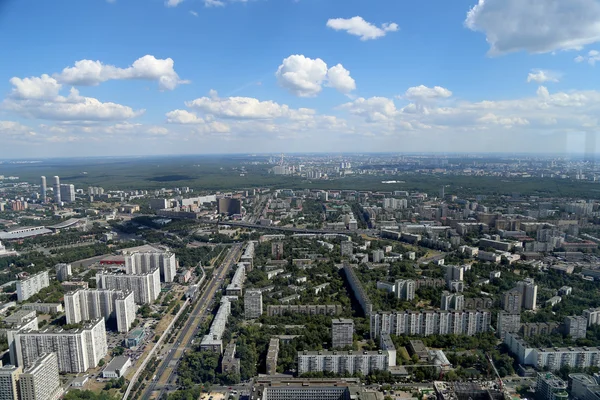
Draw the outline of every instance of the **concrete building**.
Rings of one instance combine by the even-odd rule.
[[[461,266],[457,266],[449,265],[450,266],[446,266],[446,273],[445,277],[447,283],[453,281],[463,281],[464,279],[465,267]]]
[[[67,203],[74,203],[76,199],[75,194],[75,188],[73,184],[61,184],[60,187],[60,198],[62,202]]]
[[[37,274],[31,276],[23,280],[17,281],[16,285],[17,293],[17,297],[18,301],[22,301],[26,300],[37,293],[42,289],[49,286],[49,276],[48,271],[44,271]]]
[[[394,344],[389,334],[385,333],[380,335],[380,349],[388,352],[388,365],[391,367],[396,365],[396,349]]]
[[[226,327],[227,321],[231,312],[231,305],[227,297],[223,297],[218,311],[213,320],[208,334],[204,336],[201,342],[201,349],[203,350],[217,352],[222,355],[223,349],[222,337]]]
[[[310,351],[298,352],[297,356],[298,366],[298,374],[303,374],[309,372],[322,372],[326,371],[341,375],[345,373],[353,374],[360,373],[366,376],[372,372],[379,370],[386,371],[389,367],[387,351],[378,350],[380,351],[366,351],[362,352],[344,351]]]
[[[262,315],[263,311],[263,307],[262,290],[247,290],[244,297],[244,307],[245,319],[249,320],[258,318]]]
[[[61,263],[60,263],[55,266],[56,276],[58,281],[61,282],[68,281],[69,279],[72,275],[72,271],[71,264]]]
[[[378,249],[372,251],[372,258],[374,263],[379,263],[383,261],[385,257],[385,253],[384,250],[380,249]]]
[[[242,215],[241,201],[240,199],[226,198],[220,198],[217,205],[219,214],[223,214],[231,216],[232,215]]]
[[[132,291],[134,294],[135,303],[140,305],[153,303],[158,297],[161,289],[160,282],[160,273],[158,267],[151,272],[133,275],[102,272],[96,274],[97,289],[107,289],[125,291]]]
[[[572,339],[586,338],[587,325],[587,318],[580,316],[569,316],[564,318],[563,325],[565,334],[571,336]]]
[[[349,286],[350,292],[352,293],[359,304],[365,316],[369,317],[373,311],[373,305],[367,294],[362,286],[362,284],[356,275],[353,269],[350,265],[344,265],[343,269]]]
[[[125,291],[102,289],[87,289],[66,293],[64,297],[67,324],[71,324],[102,318],[106,321],[111,320],[117,320],[117,332],[128,332],[135,318],[136,308],[133,291]]]
[[[522,281],[518,282],[516,288],[521,292],[522,296],[522,308],[529,310],[535,310],[537,307],[537,286],[532,278],[527,278]]]
[[[23,371],[19,378],[20,400],[57,400],[62,396],[63,392],[60,381],[57,353],[48,353],[41,356],[29,367]]]
[[[36,312],[33,310],[25,310],[21,309],[16,311],[9,316],[5,317],[2,321],[6,324],[13,326],[20,325],[29,321],[36,318]]]
[[[48,314],[55,314],[63,312],[63,307],[61,303],[26,303],[22,305],[22,309],[27,310],[34,310],[41,313]]]
[[[375,339],[383,333],[388,333],[394,335],[417,335],[426,336],[436,334],[460,334],[472,336],[478,333],[487,332],[489,329],[491,321],[491,313],[487,310],[474,310],[452,311],[435,310],[415,311],[407,311],[381,312],[373,313],[370,317],[370,326],[371,338]]]
[[[160,277],[162,282],[173,282],[176,276],[177,262],[175,255],[171,252],[155,251],[148,252],[137,252],[129,254],[125,253],[124,257],[125,265],[127,274],[135,275],[136,274],[146,274],[158,268],[160,272]]]
[[[507,333],[518,333],[521,327],[521,321],[520,314],[512,314],[505,311],[501,311],[498,313],[497,324],[497,328],[496,333],[499,338],[504,339]]]
[[[508,291],[504,293],[502,300],[502,305],[505,312],[512,314],[520,314],[523,301],[523,296],[521,291],[516,288]]]
[[[341,254],[342,258],[344,257],[348,257],[348,258],[352,257],[353,251],[353,242],[348,240],[349,241],[342,241],[340,244],[341,250]]]
[[[332,348],[342,348],[352,346],[353,342],[354,324],[353,319],[345,319],[337,318],[332,320]]]
[[[41,176],[40,181],[40,196],[42,203],[46,203],[47,201],[47,185],[46,178],[45,176]]]
[[[243,286],[246,276],[245,269],[245,265],[242,263],[238,263],[237,268],[232,279],[230,284],[226,288],[226,296],[234,296],[241,297],[243,294]]]
[[[9,365],[0,367],[0,400],[19,400],[18,393],[18,379],[22,372],[22,368]]]
[[[59,176],[54,176],[53,192],[54,194],[54,201],[57,205],[61,203],[61,187],[60,180]]]
[[[538,373],[536,387],[536,400],[568,400],[567,383],[550,372],[546,372],[542,373]]]
[[[280,260],[283,258],[284,254],[284,247],[283,242],[279,241],[277,241],[271,243],[271,252],[272,258],[277,259],[275,260]]]
[[[267,308],[267,316],[276,316],[283,315],[287,313],[294,314],[323,315],[327,315],[332,316],[338,315],[342,313],[342,305],[268,305]]]
[[[269,377],[267,378],[258,378],[252,391],[258,394],[255,398],[257,400],[347,400],[351,399],[356,400],[372,400],[376,398],[370,393],[365,393],[360,387],[360,381],[355,378],[333,379],[321,379],[275,378]]]
[[[118,356],[113,358],[105,368],[102,373],[103,378],[113,379],[117,379],[124,376],[127,371],[131,365],[131,359],[127,356]]]
[[[268,350],[266,361],[266,375],[275,375],[277,372],[277,366],[279,347],[279,338],[271,338],[269,345]]]
[[[461,294],[451,293],[447,291],[443,291],[441,297],[441,310],[453,310],[460,311],[465,308],[465,300],[464,295]]]
[[[398,299],[409,301],[413,300],[415,296],[416,284],[414,280],[402,280],[404,279],[395,281],[395,292]]]
[[[593,377],[589,375],[581,373],[575,373],[569,374],[569,378],[571,389],[570,393],[572,397],[577,400],[596,400],[600,399],[600,386],[596,379],[597,375]]]
[[[232,339],[228,344],[225,349],[221,363],[221,368],[223,373],[230,374],[235,374],[240,375],[240,359],[235,357],[236,351],[236,345],[235,340]]]
[[[588,319],[587,320],[588,326],[597,325],[595,324],[600,324],[600,308],[593,309],[591,308],[583,311],[583,316]]]
[[[80,373],[98,365],[98,363],[108,352],[105,327],[102,318],[86,324],[83,328],[69,331],[56,330],[34,331],[30,330],[20,332],[14,335],[16,354],[16,360],[11,359],[11,363],[27,368],[33,364],[37,358],[46,353],[55,352],[58,358],[58,364],[60,372],[75,373]]]

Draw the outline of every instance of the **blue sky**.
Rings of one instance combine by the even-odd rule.
[[[345,151],[586,152],[585,138],[597,133],[600,110],[600,82],[596,62],[600,63],[600,0],[280,0],[64,0],[60,1],[4,0],[0,7],[0,158],[45,156],[320,151]]]

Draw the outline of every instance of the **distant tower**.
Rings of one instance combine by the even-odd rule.
[[[283,166],[284,164],[284,155],[285,154],[281,153],[280,166]]]
[[[46,203],[47,199],[47,193],[46,178],[45,176],[41,176],[40,186],[41,186],[40,190],[41,198],[43,203]]]
[[[445,187],[443,184],[440,190],[440,195],[441,199],[444,199],[445,197]]]
[[[61,189],[60,180],[59,176],[54,176],[54,199],[55,203],[59,204],[61,202],[61,198],[60,189]]]

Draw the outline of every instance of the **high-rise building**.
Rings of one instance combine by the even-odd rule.
[[[441,297],[441,305],[440,310],[455,310],[460,311],[464,309],[465,300],[464,295],[455,293],[451,293],[447,291],[443,291]]]
[[[22,331],[14,335],[16,354],[16,360],[11,359],[11,363],[26,368],[32,366],[39,357],[46,353],[55,352],[58,359],[58,365],[59,371],[69,373],[80,373],[97,366],[100,360],[105,357],[108,351],[104,319],[98,319],[85,325],[80,329],[67,331],[57,330],[33,331]]]
[[[254,319],[258,318],[262,315],[263,311],[262,290],[247,290],[244,297],[244,305],[245,319]]]
[[[102,318],[106,320],[115,319],[117,323],[117,328],[118,332],[128,332],[135,317],[136,308],[134,299],[134,295],[132,291],[127,291],[100,289],[82,289],[72,292],[66,293],[64,297],[67,324],[71,324]]]
[[[318,372],[329,371],[338,374],[342,374],[347,373],[351,374],[360,373],[366,376],[375,370],[384,371],[389,369],[389,355],[387,351],[378,351],[352,352],[339,351],[335,352],[328,351],[298,352],[297,356],[298,364],[298,374],[303,374],[309,372]],[[329,399],[346,397],[326,397]],[[286,399],[297,398],[291,395]]]
[[[510,313],[505,311],[501,311],[498,313],[497,324],[497,328],[496,332],[498,337],[504,340],[507,333],[516,333],[520,331],[521,323],[520,314]]]
[[[508,291],[504,293],[502,304],[504,309],[507,313],[514,314],[520,314],[523,301],[522,293],[519,289],[515,288]]]
[[[375,263],[379,263],[383,261],[385,257],[385,252],[381,249],[377,249],[372,252],[372,256],[374,264]]]
[[[354,324],[353,319],[345,319],[337,318],[332,320],[332,348],[342,348],[352,346],[353,342]]]
[[[125,258],[126,274],[140,274],[147,273],[159,267],[161,280],[164,282],[173,282],[176,275],[177,261],[175,256],[172,252],[153,251],[149,252],[138,252],[130,254],[125,254]]]
[[[11,365],[8,365],[0,367],[0,400],[19,400],[18,393],[18,380],[20,375],[22,371],[22,367],[16,367]]]
[[[56,274],[58,282],[68,281],[69,279],[72,275],[72,269],[71,264],[62,263],[58,263],[60,264],[55,265]]]
[[[41,176],[40,183],[40,193],[41,199],[43,203],[46,203],[47,199],[47,185],[46,178],[45,176]]]
[[[415,295],[415,290],[416,284],[414,280],[397,280],[395,283],[395,290],[397,298],[403,300],[410,301],[414,299]]]
[[[239,215],[242,213],[241,208],[241,199],[225,198],[220,198],[217,203],[218,207],[218,214],[235,215]]]
[[[283,258],[284,251],[283,246],[283,242],[278,241],[276,242],[272,242],[271,247],[272,257],[275,259],[279,260]]]
[[[54,176],[54,183],[53,187],[54,195],[54,201],[57,205],[61,203],[61,187],[60,180],[59,176]]]
[[[341,249],[341,256],[344,257],[351,257],[353,253],[353,242],[348,240],[349,241],[343,241],[340,243]]]
[[[568,335],[573,339],[578,339],[586,337],[587,329],[587,318],[583,316],[569,316],[564,318],[563,327],[566,335]]]
[[[538,373],[536,388],[536,399],[541,400],[568,400],[567,383],[550,372],[544,372],[542,373]]]
[[[43,355],[20,375],[19,380],[20,396],[21,400],[57,400],[62,396],[63,392],[60,382],[58,362],[56,353],[48,353]]]
[[[29,277],[25,279],[16,282],[17,293],[17,297],[18,301],[22,301],[26,300],[40,291],[40,290],[49,286],[49,278],[48,271],[44,271]]]
[[[517,288],[522,294],[522,307],[528,310],[535,310],[537,307],[537,286],[532,278],[525,278],[524,280],[517,283]]]
[[[462,266],[456,266],[450,265],[446,267],[446,282],[455,281],[462,281],[464,280],[464,276],[465,268]]]
[[[75,202],[75,188],[73,184],[61,184],[60,187],[60,195],[61,201],[67,203],[71,203]]]
[[[160,282],[160,276],[159,269],[157,268],[148,273],[137,274],[133,275],[102,272],[96,274],[97,289],[108,289],[124,291],[132,291],[134,294],[135,303],[139,305],[152,303],[158,298],[161,289]]]

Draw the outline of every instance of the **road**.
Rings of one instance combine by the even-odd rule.
[[[186,350],[190,348],[202,321],[206,318],[217,290],[222,284],[230,269],[238,260],[241,254],[243,247],[243,243],[233,245],[217,272],[207,284],[203,293],[191,312],[184,326],[180,331],[174,345],[165,356],[157,368],[155,378],[146,388],[141,397],[143,399],[155,398],[160,399],[167,390],[172,387],[175,388],[176,375],[175,371]]]

